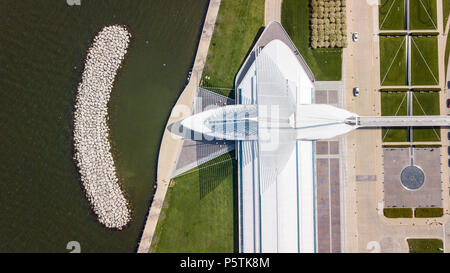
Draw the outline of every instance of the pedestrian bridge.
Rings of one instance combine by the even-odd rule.
[[[361,116],[354,119],[348,119],[348,124],[355,124],[359,127],[427,127],[431,126],[442,127],[446,127],[450,126],[450,116]]]

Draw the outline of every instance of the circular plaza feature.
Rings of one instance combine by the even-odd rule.
[[[404,187],[409,190],[416,190],[422,187],[424,183],[425,179],[425,176],[423,170],[416,166],[409,166],[405,168],[404,168],[401,173],[401,182]]]

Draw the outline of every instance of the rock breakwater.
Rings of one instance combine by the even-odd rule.
[[[81,82],[78,87],[74,116],[74,142],[75,158],[85,192],[93,210],[102,224],[109,228],[120,229],[127,225],[131,218],[131,213],[128,202],[120,186],[111,152],[111,146],[109,141],[108,114],[108,104],[116,75],[126,54],[131,36],[125,27],[115,25],[105,27],[98,33],[89,49]]]

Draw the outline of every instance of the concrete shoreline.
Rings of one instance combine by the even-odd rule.
[[[147,217],[145,225],[138,247],[137,253],[149,253],[151,245],[168,187],[171,180],[179,149],[181,148],[182,140],[180,137],[175,137],[168,129],[169,125],[186,117],[191,115],[193,103],[206,61],[207,55],[219,9],[221,0],[210,0],[197,50],[191,77],[189,82],[181,94],[173,108],[165,128],[160,148],[158,159],[156,189]]]

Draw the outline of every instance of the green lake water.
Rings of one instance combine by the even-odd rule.
[[[69,241],[79,241],[82,252],[135,252],[143,228],[154,185],[158,152],[163,130],[171,110],[184,85],[193,60],[208,0],[137,0],[119,1],[81,0],[81,6],[68,6],[65,0],[22,0],[18,1],[0,1],[0,252],[68,252],[65,247]],[[134,219],[125,231],[109,231],[97,221],[83,192],[78,173],[73,160],[72,130],[73,126],[73,106],[83,67],[84,58],[93,38],[104,25],[121,24],[127,25],[132,35],[132,41],[126,58],[116,80],[110,103],[110,126],[115,160],[119,175],[133,208]]]

